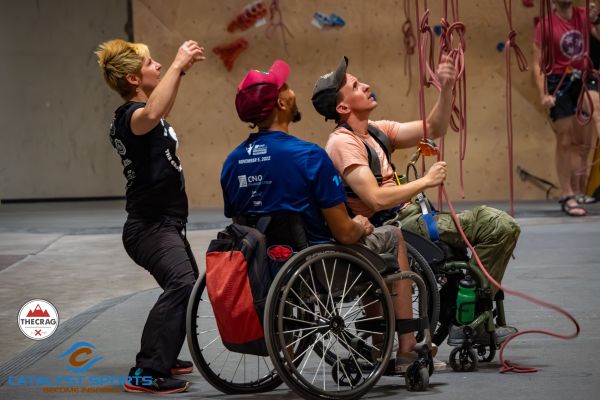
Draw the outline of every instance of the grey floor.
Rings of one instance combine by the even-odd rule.
[[[44,393],[42,386],[31,384],[41,377],[72,375],[58,356],[79,340],[93,343],[102,359],[83,375],[117,376],[126,374],[134,359],[146,315],[160,291],[151,277],[128,258],[121,245],[120,232],[125,216],[122,201],[91,203],[62,203],[14,204],[0,206],[0,347],[0,399],[77,398],[132,398],[144,396],[126,393],[91,394],[87,393]],[[473,373],[445,372],[433,375],[430,390],[421,394],[405,391],[403,379],[384,377],[366,398],[435,398],[592,399],[600,383],[594,368],[600,342],[599,300],[596,294],[600,283],[600,204],[590,206],[588,218],[572,218],[565,216],[554,202],[528,202],[517,204],[517,219],[522,228],[522,235],[504,282],[509,287],[557,304],[575,315],[581,325],[581,335],[574,340],[567,341],[539,335],[529,335],[516,339],[507,351],[507,359],[541,368],[536,374],[499,374],[497,360]],[[33,298],[43,298],[51,301],[59,310],[61,325],[51,338],[35,343],[22,335],[16,323],[17,312],[24,303]],[[506,302],[508,321],[521,329],[552,329],[567,334],[574,329],[560,314],[509,296]],[[227,222],[219,209],[198,209],[191,212],[188,235],[200,264],[208,243]],[[208,385],[195,371],[190,377],[193,384],[188,393],[172,396],[184,398],[221,398],[226,397]],[[297,397],[283,385],[274,392],[254,397],[278,399]],[[447,359],[450,347],[442,345],[439,358]],[[189,360],[189,353],[185,344],[181,355]],[[467,208],[472,204],[462,203],[457,208]],[[491,204],[505,210],[505,204]],[[228,396],[234,398],[252,396]]]

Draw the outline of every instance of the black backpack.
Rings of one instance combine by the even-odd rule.
[[[263,318],[266,299],[272,278],[267,257],[265,235],[255,228],[233,223],[218,234],[218,238],[210,242],[206,255],[206,286],[222,341],[225,347],[231,351],[262,356],[268,356],[263,329]]]

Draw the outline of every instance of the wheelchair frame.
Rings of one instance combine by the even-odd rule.
[[[257,393],[272,390],[284,382],[302,397],[310,399],[353,399],[365,394],[386,372],[391,356],[396,328],[406,331],[419,330],[417,350],[419,357],[406,372],[405,378],[408,390],[423,390],[428,387],[429,377],[433,372],[433,361],[430,353],[432,336],[429,327],[430,322],[435,327],[439,313],[439,298],[436,290],[429,292],[426,285],[435,285],[433,274],[420,254],[411,247],[407,246],[418,271],[425,274],[426,283],[416,272],[398,272],[396,261],[383,259],[362,246],[343,246],[336,243],[309,247],[297,253],[285,263],[273,281],[267,300],[263,324],[269,357],[252,356],[229,352],[220,342],[216,324],[209,325],[211,307],[205,288],[205,274],[200,276],[194,287],[188,307],[187,330],[188,344],[196,366],[211,385],[225,393]],[[410,321],[395,321],[389,285],[397,279],[411,279],[417,292],[419,317]],[[380,315],[368,317],[365,308],[379,305]],[[202,334],[212,334],[211,338],[203,342]],[[435,319],[430,321],[428,309],[432,309]],[[384,337],[376,344],[375,337]],[[352,320],[348,315],[361,317]],[[431,297],[434,304],[427,305]],[[252,375],[246,373],[247,366]]]
[[[449,358],[450,366],[456,371],[468,372],[477,370],[479,362],[489,362],[493,360],[498,347],[495,340],[495,332],[496,326],[507,326],[503,301],[504,297],[503,291],[498,291],[492,300],[490,283],[479,268],[469,264],[467,254],[456,256],[450,247],[442,243],[437,244],[416,234],[409,231],[403,230],[403,235],[406,243],[414,246],[430,265],[443,292],[445,290],[450,293],[440,294],[440,316],[437,327],[433,327],[433,341],[436,345],[440,345],[448,335],[449,325],[453,323],[462,327],[465,339],[461,345],[454,348],[451,352]],[[451,282],[457,282],[467,274],[472,276],[477,283],[476,290],[477,297],[476,310],[477,316],[471,323],[463,325],[456,322],[454,317],[456,309],[456,287],[450,286]],[[489,335],[489,344],[474,343],[473,339],[475,332],[482,327]],[[493,301],[496,306],[494,310]]]

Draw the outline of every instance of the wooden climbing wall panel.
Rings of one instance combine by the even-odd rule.
[[[301,138],[323,145],[334,123],[324,121],[313,109],[310,99],[315,80],[322,74],[335,67],[343,54],[350,58],[349,71],[371,85],[378,96],[380,105],[373,114],[374,119],[412,120],[418,118],[416,56],[412,57],[413,85],[407,96],[408,78],[403,75],[404,56],[402,26],[404,21],[403,0],[340,1],[336,0],[281,0],[280,5],[285,22],[295,37],[288,37],[288,54],[278,32],[268,39],[265,26],[229,33],[226,27],[250,1],[236,0],[211,1],[177,0],[133,0],[135,40],[147,43],[153,52],[153,56],[167,68],[179,45],[186,39],[194,39],[205,46],[208,60],[192,69],[184,78],[175,108],[169,119],[176,129],[181,142],[179,152],[183,162],[191,206],[220,207],[222,203],[219,176],[222,163],[228,153],[248,135],[249,127],[238,120],[234,105],[236,85],[249,68],[267,69],[275,58],[282,58],[289,63],[292,71],[289,83],[296,93],[303,120],[292,127],[292,133]],[[470,0],[461,2],[461,18],[467,27],[468,143],[466,156],[465,193],[468,200],[500,200],[508,198],[505,110],[505,67],[504,54],[496,50],[497,44],[506,40],[508,29],[502,1]],[[556,174],[553,166],[554,134],[539,103],[531,72],[519,73],[515,65],[513,71],[514,133],[515,163],[531,173],[556,182]],[[531,62],[533,20],[539,9],[523,7],[520,1],[513,0],[513,24],[518,34],[517,41]],[[451,131],[446,142],[446,158],[450,164],[449,195],[458,200],[458,136]],[[247,40],[248,48],[241,52],[229,73],[212,49],[232,42],[240,38]],[[320,30],[310,23],[316,11],[326,14],[335,13],[343,18],[347,24],[342,28]],[[542,199],[545,193],[515,177],[515,194],[517,199]],[[432,7],[430,25],[439,24],[441,10],[438,1],[428,1]],[[405,151],[394,154],[395,164],[404,168],[411,152]],[[430,107],[436,96],[434,89],[427,89],[427,102]],[[411,17],[415,27],[414,4],[411,0]]]

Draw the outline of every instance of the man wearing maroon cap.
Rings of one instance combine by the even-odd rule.
[[[353,220],[348,216],[344,205],[345,197],[340,178],[325,151],[315,144],[303,141],[288,134],[289,123],[301,120],[296,103],[295,94],[286,83],[289,75],[289,67],[284,61],[276,60],[267,72],[250,70],[239,84],[235,102],[240,119],[258,128],[258,132],[253,133],[227,157],[223,167],[221,178],[225,207],[225,215],[232,218],[249,215],[268,214],[285,211],[302,214],[309,244],[328,242],[335,238],[339,243],[352,244],[372,232],[373,226],[364,218],[360,217]]]
[[[326,243],[334,240],[343,244],[361,243],[376,253],[391,253],[396,255],[402,270],[409,270],[405,246],[398,229],[388,226],[375,229],[364,216],[349,217],[345,206],[346,196],[341,179],[325,151],[315,144],[301,140],[288,134],[289,124],[300,120],[294,92],[286,83],[289,75],[289,67],[284,61],[276,60],[267,72],[249,71],[239,84],[235,104],[240,119],[259,129],[253,133],[229,155],[224,163],[221,179],[225,208],[225,215],[236,220],[242,220],[250,216],[288,212],[297,214],[301,216],[309,244]],[[396,319],[412,318],[411,291],[405,291],[393,299]],[[410,333],[399,336],[400,347],[414,348],[416,338]],[[400,280],[394,283],[394,291],[399,292]]]

